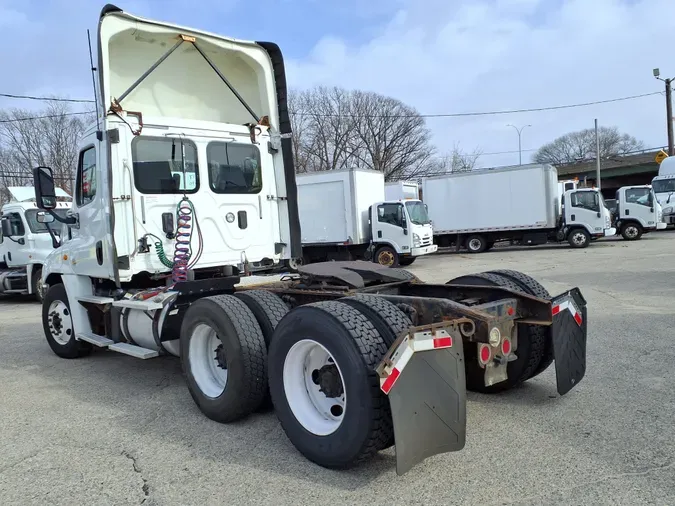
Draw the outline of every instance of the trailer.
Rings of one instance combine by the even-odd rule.
[[[420,189],[417,181],[397,181],[393,182],[389,182],[385,183],[385,199],[391,201],[412,199],[416,200],[420,200]]]
[[[383,172],[367,169],[351,168],[345,169],[301,174],[297,176],[298,200],[303,252],[302,263],[306,264],[331,260],[372,260],[384,266],[393,267],[411,265],[418,257],[436,252],[437,248],[433,243],[433,230],[424,204],[418,199],[410,199],[403,201],[386,199]],[[297,262],[293,267],[297,269]]]
[[[55,236],[61,235],[60,227],[52,228],[37,221],[38,208],[35,201],[35,190],[31,187],[7,187],[11,200],[0,209],[0,294],[13,295],[30,295],[40,302],[44,294],[40,279],[44,260],[53,249]],[[70,206],[70,201],[57,201],[55,212],[64,218]],[[55,192],[57,198],[70,199],[70,195],[58,187]]]
[[[463,449],[466,440],[466,390],[495,393],[511,389],[555,364],[557,391],[564,396],[583,379],[586,367],[587,306],[577,287],[553,297],[535,280],[519,272],[504,270],[462,276],[444,283],[424,284],[408,271],[363,261],[325,262],[300,266],[297,274],[270,284],[247,273],[246,263],[297,258],[301,247],[297,192],[282,54],[274,43],[242,41],[134,16],[108,4],[102,11],[99,23],[99,90],[96,96],[103,112],[81,138],[75,187],[88,189],[77,193],[71,215],[64,219],[56,214],[54,183],[50,168],[33,169],[40,222],[62,221],[69,231],[44,263],[43,281],[48,288],[41,309],[46,341],[57,356],[76,360],[101,349],[147,360],[162,355],[179,357],[191,397],[205,416],[222,424],[240,420],[267,405],[273,408],[287,437],[302,455],[322,467],[348,469],[372,458],[378,451],[395,445],[397,473],[402,474],[429,456]],[[181,188],[171,173],[176,166],[182,174],[192,171],[194,184]],[[144,248],[150,235],[159,243],[155,250]]]
[[[473,254],[491,249],[497,242],[507,242],[511,244],[532,245],[567,241],[573,248],[586,248],[594,239],[615,235],[616,230],[611,227],[609,211],[605,208],[601,193],[595,189],[581,189],[567,190],[560,196],[556,169],[549,164],[539,165],[528,165],[450,174],[423,179],[423,194],[434,229],[435,242],[441,247],[465,248]]]

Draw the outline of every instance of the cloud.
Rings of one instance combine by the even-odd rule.
[[[363,44],[354,45],[344,38],[331,37],[319,41],[306,56],[289,62],[289,81],[303,87],[321,84],[367,89],[391,95],[412,105],[423,113],[447,113],[515,109],[585,102],[658,91],[664,87],[652,77],[652,67],[662,66],[662,73],[675,73],[675,64],[667,68],[672,59],[672,36],[675,26],[675,4],[667,0],[628,1],[624,0],[470,0],[454,2],[439,0],[409,0],[388,18],[380,34]],[[649,147],[665,144],[665,109],[662,95],[631,101],[567,110],[470,118],[429,119],[437,145],[443,151],[458,141],[466,150],[478,145],[486,152],[517,150],[517,134],[507,123],[533,126],[523,131],[523,149],[534,148],[568,131],[592,127],[596,116],[602,125],[615,125],[643,140]],[[485,165],[517,163],[517,152],[510,155],[483,157],[480,162]]]

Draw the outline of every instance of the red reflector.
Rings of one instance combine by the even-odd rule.
[[[507,309],[507,313],[509,316],[513,316],[514,312],[514,311],[513,307],[510,307],[510,305]]]
[[[483,345],[481,348],[480,352],[480,356],[481,362],[486,363],[489,361],[491,353],[488,345]]]
[[[556,306],[552,308],[552,315],[554,316],[559,313],[561,309],[560,306]]]
[[[502,351],[503,355],[509,355],[509,354],[511,350],[511,345],[510,340],[506,339],[505,339],[502,344]]]
[[[388,394],[397,379],[400,375],[400,371],[397,369],[395,367],[383,383],[380,389],[386,394]]]
[[[434,339],[433,344],[435,349],[452,347],[452,337],[448,336],[449,337],[438,338]]]
[[[582,324],[582,318],[580,314],[579,313],[575,313],[574,318],[578,325],[581,326]]]

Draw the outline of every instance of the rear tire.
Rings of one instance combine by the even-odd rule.
[[[190,306],[185,315],[181,329],[180,345],[181,349],[180,357],[190,393],[202,412],[210,419],[223,423],[235,421],[248,415],[260,407],[267,392],[266,347],[262,331],[253,313],[242,300],[231,295],[218,295],[199,299]]]
[[[504,276],[510,279],[521,287],[525,293],[546,300],[551,300],[551,295],[542,285],[533,278],[523,273],[513,270],[497,270],[489,272]],[[544,372],[554,361],[553,345],[550,326],[542,326],[530,325],[529,327],[531,332],[537,332],[543,335],[544,339],[544,350],[542,360],[528,380]]]
[[[350,468],[371,457],[390,440],[394,431],[388,400],[379,387],[379,379],[374,369],[387,351],[384,341],[367,317],[349,305],[338,301],[325,301],[298,307],[287,314],[278,325],[271,343],[269,353],[269,374],[277,380],[270,383],[270,390],[276,413],[286,434],[298,451],[311,461],[323,467],[341,469]]]
[[[91,354],[93,347],[91,343],[76,340],[69,303],[66,290],[63,284],[59,283],[50,287],[46,293],[42,306],[42,319],[44,332],[48,343],[54,353],[61,358],[73,359],[82,357]]]
[[[585,229],[581,228],[577,228],[570,231],[568,238],[568,242],[571,247],[576,248],[586,248],[590,244],[591,240],[590,235]]]
[[[392,268],[391,270],[404,277],[406,280],[415,281],[419,282],[420,280],[417,276],[405,269],[397,268]]]
[[[623,224],[621,228],[621,234],[624,240],[631,241],[639,240],[642,236],[644,232],[643,228],[639,223],[633,222],[628,222]]]
[[[483,252],[488,248],[488,243],[485,237],[481,235],[475,234],[468,237],[465,243],[466,249],[471,253],[478,253]]]
[[[530,378],[541,362],[544,354],[545,344],[544,336],[531,331],[532,326],[525,324],[518,324],[518,343],[515,352],[517,359],[507,364],[507,380],[485,387],[484,378],[485,369],[481,368],[478,362],[476,345],[467,345],[464,350],[465,356],[466,385],[468,390],[484,393],[497,393],[505,391],[519,385]],[[516,291],[523,292],[522,288],[505,276],[489,273],[481,273],[455,278],[446,284],[452,283],[478,285],[499,286]]]

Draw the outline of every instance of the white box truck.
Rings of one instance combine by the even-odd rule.
[[[297,176],[298,200],[303,255],[302,263],[311,263],[330,260],[370,259],[384,266],[411,265],[417,257],[435,252],[438,248],[433,243],[433,230],[424,204],[419,200],[386,200],[384,178],[382,172],[366,169],[352,168],[348,169],[301,174]]]
[[[53,234],[60,235],[61,226],[51,226],[37,221],[38,208],[35,199],[35,191],[32,187],[8,187],[11,199],[0,211],[0,294],[33,295],[38,301],[42,300],[44,289],[40,280],[44,261],[54,248]],[[54,212],[64,218],[71,205],[70,202],[58,202]],[[69,194],[57,187],[55,196],[70,199]]]
[[[654,177],[651,183],[656,199],[662,207],[662,221],[666,223],[666,226],[675,225],[675,157],[667,157],[660,163],[659,168],[658,175]]]
[[[423,179],[423,194],[433,226],[435,241],[441,247],[454,246],[458,249],[465,247],[469,252],[476,253],[488,250],[497,242],[508,241],[512,244],[534,245],[556,242],[568,241],[571,246],[581,248],[588,246],[593,239],[615,235],[616,230],[612,229],[609,211],[605,207],[601,193],[595,189],[583,189],[567,190],[562,197],[561,207],[556,169],[549,164],[537,165],[529,165],[468,172],[432,177]]]
[[[419,188],[419,184],[415,181],[396,181],[394,182],[389,182],[385,183],[385,199],[389,201],[413,199],[418,200],[420,199]]]
[[[617,190],[616,194],[614,214],[615,220],[613,225],[625,240],[639,240],[643,234],[653,230],[662,230],[668,226],[663,220],[662,207],[658,201],[652,187],[648,185],[623,186]]]

